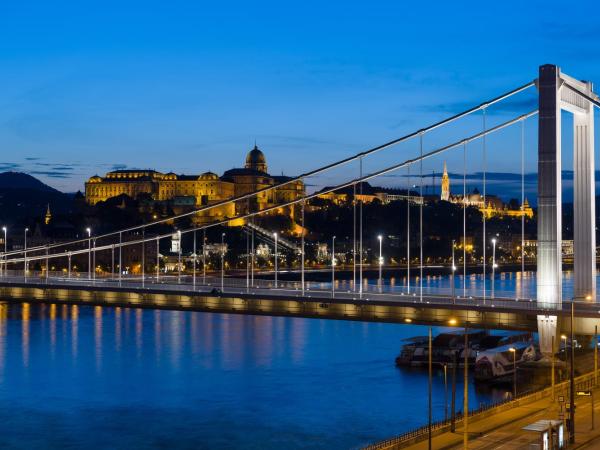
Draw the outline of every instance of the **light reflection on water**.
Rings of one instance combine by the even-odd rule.
[[[461,296],[465,291],[467,295],[476,296],[491,295],[492,284],[496,297],[536,299],[536,271],[516,272],[506,272],[496,271],[493,283],[489,266],[485,277],[480,273],[467,274],[465,278],[458,273],[454,278],[454,284],[449,274],[424,275],[423,280],[424,293],[452,294],[453,283],[455,295]],[[418,293],[421,285],[419,277],[414,275],[419,269],[413,268],[411,272],[410,283],[407,282],[408,277],[399,270],[393,275],[389,275],[384,272],[381,285],[377,278],[363,278],[363,292],[378,292],[381,287],[381,292],[404,293]],[[562,284],[563,290],[563,298],[568,299],[573,296],[574,278],[572,270],[565,270],[563,274]],[[352,279],[338,277],[335,281],[335,287],[337,291],[354,291],[354,283]],[[310,281],[306,283],[308,289],[331,289],[331,281]],[[600,284],[600,272],[597,277]]]
[[[355,448],[423,424],[427,416],[427,378],[422,370],[398,370],[393,364],[403,338],[426,334],[426,329],[420,326],[152,310],[58,305],[0,305],[0,438],[2,448],[107,448],[249,448],[254,449]],[[444,388],[442,370],[435,373],[434,392],[435,418],[443,418]],[[483,392],[471,387],[472,407],[507,395],[503,390]],[[462,387],[459,380],[457,405],[462,405]]]

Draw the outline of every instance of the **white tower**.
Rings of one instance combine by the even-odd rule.
[[[575,298],[595,301],[596,293],[595,231],[594,128],[593,106],[585,98],[568,88],[565,84],[589,96],[594,96],[591,83],[580,81],[563,74],[556,65],[540,66],[538,84],[539,92],[538,189],[537,301],[545,308],[560,308],[562,300],[562,281],[561,234],[562,230],[561,163],[561,109],[574,113],[574,258]],[[541,351],[548,356],[552,351],[552,338],[557,339],[557,316],[546,315],[537,317]]]

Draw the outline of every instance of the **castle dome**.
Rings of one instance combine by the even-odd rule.
[[[210,172],[206,172],[200,175],[198,179],[201,180],[207,180],[205,181],[212,180],[217,180],[219,179],[218,175],[214,173],[209,171]]]
[[[267,173],[267,166],[266,159],[262,151],[255,145],[253,149],[247,154],[245,164],[245,168],[252,169],[263,172]]]

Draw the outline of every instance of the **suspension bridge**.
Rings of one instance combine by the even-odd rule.
[[[542,352],[549,353],[561,332],[569,329],[568,315],[573,314],[577,334],[592,334],[600,321],[600,306],[596,302],[594,110],[600,103],[591,83],[572,78],[553,65],[540,66],[538,77],[501,95],[438,122],[391,141],[261,189],[155,221],[95,236],[88,227],[86,237],[70,241],[8,250],[4,227],[5,247],[1,257],[0,295],[4,299],[22,301],[48,301],[87,304],[189,309],[207,311],[360,320],[538,330]],[[537,264],[535,293],[494,291],[495,256],[486,251],[492,237],[486,228],[486,213],[481,216],[481,254],[476,267],[485,281],[481,288],[468,284],[469,260],[465,243],[473,232],[467,229],[467,151],[482,158],[483,202],[486,206],[488,163],[491,157],[488,139],[517,126],[521,156],[521,205],[525,199],[525,159],[537,159]],[[462,162],[463,249],[456,257],[452,249],[452,289],[433,288],[423,284],[427,256],[423,245],[424,163],[450,155]],[[404,284],[393,290],[365,282],[365,243],[362,192],[365,182],[401,173],[406,181],[407,226],[403,232],[407,251]],[[331,282],[326,285],[307,280],[305,211],[317,197],[342,189],[353,190],[351,252],[352,280],[341,289],[336,281],[335,249],[330,256]],[[574,291],[565,296],[562,284],[561,112],[565,110],[573,115],[574,225],[573,261]],[[179,249],[176,273],[166,274],[159,269],[160,243],[173,238],[173,232],[160,232],[162,225],[189,224],[189,218],[230,205],[248,205],[230,216],[212,215],[213,221],[178,227],[176,234],[192,236],[191,266],[184,270]],[[221,234],[220,269],[207,271],[206,232],[213,227],[226,227],[234,221],[241,223],[246,242],[245,273],[226,271],[226,233]],[[299,181],[313,187],[322,179],[337,180],[324,189],[305,192],[300,198],[287,199],[263,209],[249,207],[274,189]],[[296,220],[301,231],[297,240],[254,223],[256,218],[275,214],[285,207],[300,209]],[[537,98],[537,107],[508,118],[505,113],[492,124],[491,110],[533,90]],[[255,240],[261,239],[275,248],[273,278],[257,277]],[[298,256],[297,268],[286,273],[298,279],[278,280],[278,246]],[[481,121],[479,130],[458,127],[462,135],[440,143],[433,133],[469,120]],[[141,255],[139,274],[132,275],[123,271],[123,249],[138,248]],[[526,151],[526,123],[537,121],[537,153]],[[521,278],[525,273],[525,216],[521,216]],[[110,259],[110,271],[95,271],[97,255]],[[73,257],[88,270],[73,270]],[[410,187],[411,176],[417,179],[418,195]],[[454,276],[463,281],[456,287]],[[61,264],[65,270],[51,270]],[[379,268],[384,264],[380,251]]]

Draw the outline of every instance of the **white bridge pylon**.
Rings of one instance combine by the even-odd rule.
[[[539,68],[538,88],[539,92],[538,165],[538,226],[537,249],[537,300],[550,309],[562,307],[562,248],[561,235],[562,231],[561,158],[561,111],[565,110],[573,114],[574,156],[574,301],[596,302],[596,291],[595,184],[594,139],[594,105],[588,99],[597,99],[592,89],[592,83],[577,80],[561,72],[560,68],[554,65],[544,65]],[[557,316],[537,316],[541,352],[549,356],[557,339]]]

